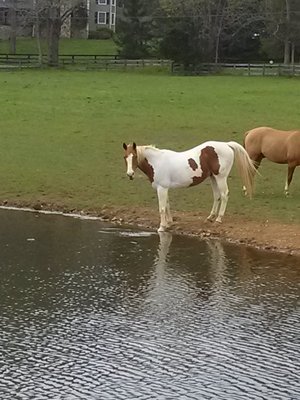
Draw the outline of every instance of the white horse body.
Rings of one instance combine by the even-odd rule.
[[[208,146],[214,147],[217,151],[219,156],[220,168],[218,175],[222,176],[229,169],[231,170],[234,160],[234,150],[226,143],[214,141],[208,141],[192,149],[181,152],[177,152],[165,149],[159,149],[152,146],[138,146],[138,149],[141,148],[141,153],[153,167],[155,171],[152,186],[156,190],[159,186],[170,189],[191,186],[193,181],[193,176],[202,177],[203,173],[200,163],[196,170],[192,170],[186,161],[189,159],[197,160],[202,149],[206,148]]]
[[[250,196],[252,192],[254,175],[256,170],[251,160],[246,151],[241,145],[236,142],[228,142],[208,141],[197,146],[187,151],[179,152],[163,149],[158,149],[153,146],[138,146],[134,143],[129,145],[123,144],[125,152],[125,159],[127,167],[127,174],[132,180],[136,168],[140,168],[148,177],[153,187],[157,191],[161,220],[159,230],[161,232],[168,228],[172,222],[168,196],[168,190],[171,188],[187,187],[197,185],[206,179],[210,178],[214,199],[211,211],[207,219],[213,221],[216,216],[216,222],[221,222],[227,205],[228,197],[228,193],[227,178],[230,172],[235,159],[236,158],[240,174]]]

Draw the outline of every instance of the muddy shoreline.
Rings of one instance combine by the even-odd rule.
[[[197,213],[189,212],[173,211],[174,224],[169,231],[176,234],[180,234],[202,238],[217,238],[231,243],[249,246],[263,250],[300,256],[300,224],[290,224],[266,220],[258,221],[230,215],[226,215],[226,218],[222,224],[212,223],[206,221],[206,216]],[[38,212],[50,212],[90,218],[96,218],[102,221],[110,222],[119,225],[124,225],[146,229],[156,230],[159,223],[159,218],[157,210],[146,208],[137,207],[131,208],[125,207],[103,206],[102,208],[91,210],[86,210],[70,209],[62,205],[57,204],[13,202],[4,201],[0,203],[1,208],[7,208],[20,209]]]

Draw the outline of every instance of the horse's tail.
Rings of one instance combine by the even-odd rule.
[[[250,198],[252,197],[254,190],[254,177],[257,171],[252,161],[243,146],[236,142],[232,141],[227,142],[228,146],[233,149],[238,169],[240,175],[247,192]]]

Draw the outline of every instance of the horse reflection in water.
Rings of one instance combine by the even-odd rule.
[[[207,247],[210,260],[210,266],[211,280],[213,283],[213,290],[219,292],[220,290],[224,290],[227,285],[226,273],[227,269],[227,260],[224,248],[222,242],[219,240],[208,239],[207,242]]]
[[[246,151],[241,145],[233,141],[228,142],[208,141],[193,148],[182,152],[177,152],[164,149],[159,149],[153,146],[138,146],[134,143],[128,145],[123,142],[123,147],[125,152],[124,157],[127,169],[127,175],[132,181],[136,169],[138,168],[147,175],[153,187],[157,192],[160,216],[160,225],[158,231],[165,231],[172,223],[168,194],[168,189],[173,188],[188,187],[198,185],[209,177],[213,193],[213,205],[207,220],[221,223],[226,209],[229,191],[227,183],[227,179],[235,160],[244,185],[250,197],[253,191],[253,182],[256,169]]]
[[[156,278],[158,284],[162,282],[164,280],[165,272],[165,266],[167,265],[170,248],[170,246],[172,242],[172,234],[168,232],[159,232],[159,244],[156,258],[155,258],[154,262]]]
[[[176,248],[176,256],[174,252],[175,263],[170,262],[171,252],[170,250],[173,239],[171,232],[159,232],[159,243],[156,256],[153,263],[154,270],[151,287],[153,292],[151,296],[156,303],[157,298],[163,299],[163,293],[171,290],[175,290],[177,300],[183,295],[181,299],[182,304],[186,302],[190,289],[185,293],[186,289],[192,286],[201,293],[200,297],[206,300],[215,293],[226,290],[227,284],[227,271],[228,267],[226,254],[221,240],[214,240],[210,239],[199,242],[199,255],[191,258],[185,257],[186,247],[177,246],[180,241],[180,236],[175,236],[174,251]],[[178,255],[182,257],[178,265]],[[210,282],[209,288],[206,284]]]

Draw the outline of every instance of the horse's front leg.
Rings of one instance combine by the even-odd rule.
[[[173,222],[173,220],[170,209],[169,196],[167,199],[166,215],[168,225],[171,225]]]
[[[160,187],[158,187],[157,190],[160,218],[160,225],[158,231],[158,232],[162,232],[166,230],[168,227],[167,213],[168,203],[168,189]]]

